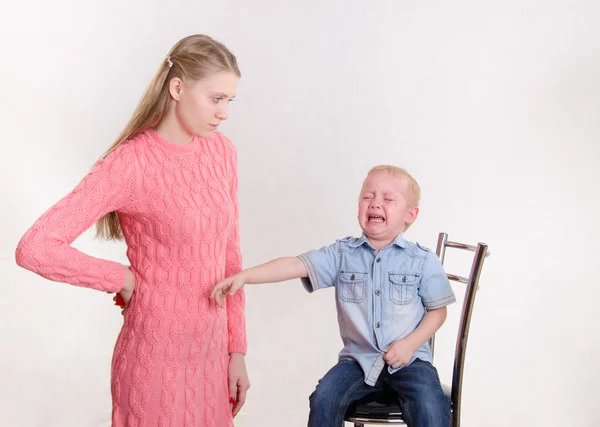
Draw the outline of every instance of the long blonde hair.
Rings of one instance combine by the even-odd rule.
[[[104,158],[125,141],[133,138],[145,131],[158,125],[166,115],[170,100],[169,81],[176,77],[189,81],[195,81],[200,80],[215,72],[224,71],[230,71],[241,77],[236,58],[225,46],[206,35],[197,34],[186,37],[177,42],[171,49],[152,79],[129,121],[117,139],[109,148],[103,156]],[[98,220],[96,224],[96,236],[110,240],[121,240],[123,236],[117,212],[110,212]]]

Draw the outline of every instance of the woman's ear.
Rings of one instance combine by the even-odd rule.
[[[169,85],[169,92],[171,96],[171,98],[177,101],[179,101],[180,96],[182,89],[183,84],[181,79],[177,77],[175,77],[170,80]]]

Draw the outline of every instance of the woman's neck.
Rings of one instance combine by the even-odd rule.
[[[191,142],[194,136],[184,129],[178,121],[172,110],[159,124],[155,129],[160,136],[168,141],[178,145],[185,145]]]

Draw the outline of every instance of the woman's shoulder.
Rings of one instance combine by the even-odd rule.
[[[219,132],[215,132],[210,138],[216,147],[220,147],[216,151],[220,153],[220,157],[227,163],[237,164],[237,152],[236,147],[230,139],[223,134]]]
[[[95,168],[106,169],[109,171],[117,172],[115,171],[124,172],[129,171],[133,172],[137,167],[138,159],[140,158],[139,151],[144,147],[138,136],[124,141],[113,148],[106,154],[101,157],[95,164]]]
[[[121,143],[115,148],[106,157],[112,156],[116,159],[119,159],[129,161],[133,161],[138,157],[139,153],[144,151],[148,149],[148,136],[145,131],[139,134],[134,136],[127,139]]]
[[[232,141],[226,136],[222,133],[220,132],[216,132],[212,135],[211,139],[213,139],[217,142],[218,142],[222,143],[226,150],[231,153],[235,153],[236,152],[236,148]]]

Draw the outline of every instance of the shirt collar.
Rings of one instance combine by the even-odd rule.
[[[366,244],[373,249],[368,239],[364,233],[362,233],[361,237],[355,239],[349,243],[349,246],[356,248],[365,244]],[[406,248],[409,246],[407,241],[404,237],[404,233],[400,233],[395,239],[392,243],[392,245],[395,245],[401,248]]]
[[[407,241],[404,237],[404,233],[400,233],[393,242],[392,244],[394,244],[401,248],[405,249],[408,248],[409,245]]]

